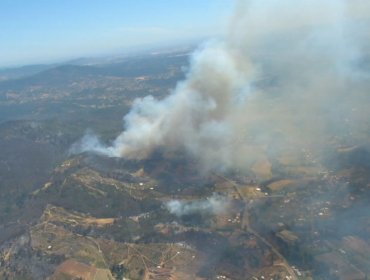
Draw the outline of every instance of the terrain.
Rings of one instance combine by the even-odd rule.
[[[88,153],[74,154],[70,152],[71,146],[89,130],[99,133],[104,141],[112,141],[122,129],[122,118],[128,111],[135,98],[152,95],[160,99],[167,95],[185,75],[183,69],[188,67],[188,52],[173,51],[125,58],[121,61],[89,65],[62,65],[37,67],[37,71],[5,78],[0,85],[0,279],[243,279],[366,279],[370,273],[370,218],[369,214],[370,184],[370,160],[369,143],[351,145],[335,140],[325,154],[319,154],[313,150],[303,150],[298,153],[286,149],[272,159],[267,148],[256,145],[253,149],[260,160],[253,162],[249,171],[231,170],[202,173],[198,161],[181,153],[164,154],[159,151],[146,160],[127,160]],[[216,195],[221,198],[222,210],[217,212],[207,204]],[[183,213],[173,212],[169,206],[172,200],[184,206],[180,209],[196,209]],[[200,211],[195,205],[205,205]]]

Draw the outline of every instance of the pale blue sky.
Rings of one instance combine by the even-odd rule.
[[[234,0],[0,0],[0,67],[36,63],[41,63],[86,56],[118,54],[127,48],[151,44],[170,44],[187,40],[220,34],[225,26],[234,6]]]

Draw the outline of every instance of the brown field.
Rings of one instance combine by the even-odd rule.
[[[292,186],[292,185],[297,183],[299,181],[295,180],[288,179],[284,179],[282,180],[276,181],[272,183],[267,186],[271,191],[279,191],[283,189],[284,188]]]
[[[63,275],[67,275],[73,278],[81,278],[85,280],[112,280],[114,279],[111,273],[108,269],[99,269],[95,267],[84,264],[74,260],[67,260],[61,264],[56,270],[54,274],[50,280],[55,280],[59,279],[63,277]]]

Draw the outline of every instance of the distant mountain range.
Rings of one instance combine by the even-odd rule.
[[[39,64],[27,65],[16,67],[8,67],[0,68],[0,83],[4,81],[23,78],[31,76],[50,69],[66,66],[104,66],[112,64],[116,64],[117,68],[121,66],[118,64],[128,61],[138,59],[142,59],[147,58],[151,56],[156,57],[165,55],[167,56],[173,54],[177,55],[182,53],[185,54],[189,53],[195,49],[195,45],[190,46],[180,47],[174,48],[170,48],[158,50],[150,50],[145,52],[137,53],[130,53],[126,55],[115,56],[101,57],[85,57],[69,60],[64,62],[47,64]]]

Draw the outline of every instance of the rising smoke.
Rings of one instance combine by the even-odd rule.
[[[165,202],[165,206],[170,213],[175,215],[179,217],[193,214],[202,213],[215,214],[219,214],[225,211],[230,202],[227,198],[216,194],[213,194],[212,196],[206,199],[200,200],[185,201],[179,200],[171,200],[166,203]]]
[[[161,100],[149,96],[135,100],[130,112],[124,118],[124,131],[108,146],[103,145],[96,136],[88,135],[77,146],[79,151],[91,151],[110,156],[131,159],[145,159],[158,149],[170,151],[181,151],[198,160],[206,170],[214,169],[243,168],[264,157],[274,157],[286,151],[300,151],[304,148],[319,151],[333,145],[358,145],[368,139],[370,112],[367,108],[370,100],[368,66],[365,62],[369,48],[369,1],[313,0],[295,1],[255,0],[238,2],[227,33],[224,38],[205,43],[191,56],[190,67],[185,80],[180,82],[169,96]]]

